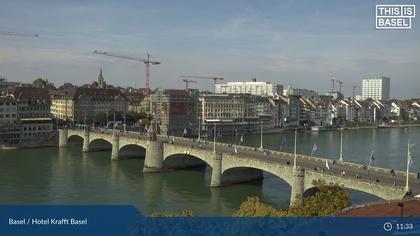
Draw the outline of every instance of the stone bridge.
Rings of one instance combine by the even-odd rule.
[[[156,141],[150,141],[137,133],[127,133],[97,132],[67,129],[60,129],[59,134],[59,146],[64,147],[68,145],[68,139],[72,136],[80,136],[83,140],[82,152],[89,152],[89,144],[96,140],[104,140],[112,144],[111,160],[119,160],[119,152],[125,145],[138,145],[146,150],[143,172],[158,172],[191,167],[207,164],[212,170],[210,187],[218,187],[243,182],[263,179],[263,170],[284,180],[291,188],[291,196],[290,205],[295,206],[303,203],[303,196],[314,188],[313,181],[321,179],[327,182],[337,183],[346,188],[353,189],[371,194],[386,200],[401,199],[407,195],[405,188],[405,174],[399,171],[393,176],[389,174],[390,170],[382,168],[371,168],[368,172],[361,165],[349,163],[334,163],[330,160],[330,170],[321,171],[319,167],[325,166],[326,159],[298,155],[298,166],[293,167],[293,155],[289,153],[270,151],[270,155],[265,155],[260,151],[250,147],[238,147],[236,152],[228,144],[216,143],[216,153],[213,149],[213,143],[199,143],[190,139],[176,137],[174,142],[166,136],[158,136]],[[413,192],[420,192],[419,188],[413,188]],[[414,176],[410,176],[410,180],[415,181]]]

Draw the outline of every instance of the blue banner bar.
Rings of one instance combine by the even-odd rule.
[[[420,217],[389,218],[373,217],[318,217],[250,218],[212,217],[185,217],[165,218],[143,217],[134,206],[40,206],[0,206],[0,235],[57,235],[61,236],[70,235],[193,235],[312,235],[317,236],[338,235],[342,236],[379,235],[420,235]]]

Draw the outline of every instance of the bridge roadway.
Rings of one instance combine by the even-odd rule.
[[[176,159],[181,165],[174,164],[166,165],[169,156],[193,156],[207,163],[212,169],[212,177],[211,186],[215,187],[262,178],[262,170],[269,172],[285,180],[292,188],[291,205],[301,204],[303,200],[302,196],[306,194],[308,190],[313,188],[312,180],[323,179],[327,182],[334,182],[344,185],[344,187],[366,192],[387,200],[400,199],[408,195],[405,189],[406,177],[405,172],[397,171],[392,175],[390,169],[374,167],[367,168],[362,165],[345,162],[341,163],[328,159],[297,155],[297,168],[293,167],[294,154],[269,150],[264,151],[257,148],[237,146],[237,154],[233,145],[222,143],[216,143],[216,153],[213,152],[213,142],[201,142],[191,139],[158,135],[156,141],[148,141],[145,135],[134,132],[121,133],[116,131],[115,136],[119,137],[119,144],[115,145],[115,139],[110,130],[102,132],[96,131],[85,132],[81,130],[60,130],[60,146],[66,146],[68,138],[74,134],[85,139],[93,138],[87,142],[88,146],[93,140],[103,139],[118,147],[117,153],[123,146],[132,144],[141,146],[146,149],[146,154],[144,172],[152,172],[193,166],[198,163],[193,161],[189,163],[184,160]],[[420,193],[420,180],[411,172],[410,177],[410,190],[412,196]],[[151,143],[163,143],[159,146],[151,146]],[[84,151],[89,150],[84,141]],[[326,161],[329,161],[329,169],[326,168]],[[162,158],[161,163],[155,162]],[[159,150],[162,145],[163,150]]]

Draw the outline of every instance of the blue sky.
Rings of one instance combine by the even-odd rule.
[[[108,1],[101,0],[87,1],[41,1],[1,0],[0,17],[0,32],[14,32],[39,33],[39,38],[28,38],[0,36],[0,74],[14,80],[29,82],[38,77],[46,77],[59,86],[66,80],[77,84],[90,83],[97,78],[99,67],[103,68],[105,80],[114,85],[144,87],[145,73],[144,64],[92,54],[94,49],[141,57],[150,52],[154,58],[161,60],[162,64],[152,68],[151,87],[182,88],[183,84],[177,76],[184,74],[216,76],[224,77],[226,81],[247,81],[255,77],[259,80],[312,89],[324,94],[330,87],[329,78],[335,77],[348,85],[360,85],[363,77],[370,75],[385,75],[391,77],[391,96],[399,98],[415,97],[420,90],[420,22],[414,18],[412,30],[374,30],[375,4],[415,4],[415,1],[316,1],[304,0],[274,1]],[[191,87],[211,89],[211,81],[201,81]],[[343,91],[350,97],[351,89],[347,88]]]

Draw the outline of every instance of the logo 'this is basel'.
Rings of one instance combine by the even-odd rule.
[[[415,5],[376,5],[376,29],[411,29],[412,19],[415,18]]]

